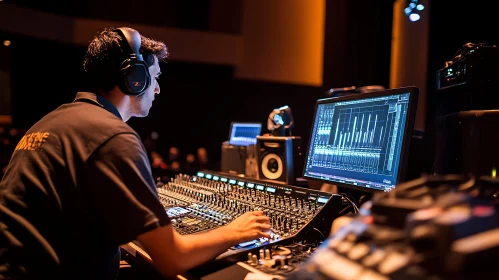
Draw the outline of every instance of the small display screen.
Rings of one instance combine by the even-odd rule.
[[[215,176],[214,175],[213,180],[218,181],[219,180],[219,176]]]
[[[254,183],[247,183],[247,187],[250,188],[254,188]]]
[[[264,186],[260,185],[257,185],[256,188],[258,190],[264,190]]]
[[[258,242],[258,240],[254,240],[250,241],[238,244],[239,247],[246,247],[254,244]]]
[[[190,211],[184,208],[180,207],[174,207],[166,210],[167,215],[171,218],[177,217],[184,214],[189,213]]]
[[[266,191],[267,190],[269,192],[275,193],[276,189],[271,187],[267,187]]]
[[[319,197],[317,200],[318,203],[327,203],[328,199],[327,197]]]
[[[229,180],[226,178],[222,177],[221,180],[222,182],[226,182]]]
[[[202,172],[199,172],[198,171],[197,176],[202,178],[206,175]]]
[[[229,184],[236,184],[236,180],[232,179],[230,179],[229,182]]]
[[[212,177],[212,175],[211,174],[207,174],[204,176],[208,179],[211,179]]]
[[[240,186],[244,186],[245,184],[245,182],[241,181],[239,181],[238,184]]]
[[[238,250],[239,249],[248,249],[257,247],[269,243],[267,242],[263,242],[262,244],[261,240],[258,239],[250,241],[241,243],[231,248]]]
[[[231,126],[228,144],[236,146],[248,146],[257,143],[257,136],[259,136],[261,132],[262,127],[262,123],[232,123]]]

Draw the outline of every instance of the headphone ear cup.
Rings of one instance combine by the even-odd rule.
[[[120,67],[119,87],[125,94],[134,96],[142,94],[150,85],[150,76],[148,68],[146,64],[142,61],[133,61],[130,59],[128,59],[123,62],[121,69]]]

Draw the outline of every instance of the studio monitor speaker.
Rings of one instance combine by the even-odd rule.
[[[303,166],[303,160],[301,142],[301,137],[297,136],[258,136],[257,141],[258,180],[259,179],[275,183],[293,185],[301,174]]]

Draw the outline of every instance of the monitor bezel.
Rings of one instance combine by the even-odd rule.
[[[407,118],[404,129],[404,135],[402,140],[401,157],[395,186],[402,182],[401,179],[405,177],[407,172],[408,159],[410,144],[414,128],[415,119],[419,92],[419,88],[412,86],[407,87],[404,87],[366,93],[360,93],[343,96],[320,99],[316,102],[313,117],[312,125],[310,130],[308,143],[306,150],[305,163],[304,161],[302,176],[308,180],[331,184],[336,186],[370,193],[383,192],[383,190],[358,186],[350,184],[312,177],[306,175],[307,162],[310,151],[310,145],[312,140],[314,127],[316,123],[316,114],[319,105],[324,104],[347,101],[364,99],[366,98],[379,97],[399,94],[410,93],[407,114]]]
[[[261,129],[259,134],[261,135],[263,128],[263,123],[261,122],[246,122],[236,121],[232,121],[230,125],[230,126],[227,143],[230,145],[235,146],[241,146],[239,145],[235,145],[230,142],[231,141],[231,137],[234,126],[234,124],[243,124],[254,125],[258,125],[262,128]]]

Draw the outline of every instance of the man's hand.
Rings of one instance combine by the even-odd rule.
[[[270,221],[269,217],[265,216],[263,211],[256,211],[252,212],[247,212],[237,218],[233,221],[227,225],[225,227],[228,233],[234,236],[236,243],[240,243],[256,239],[261,237],[265,237],[270,238]]]
[[[151,257],[157,269],[166,277],[170,277],[206,262],[227,250],[230,247],[237,244],[263,237],[269,238],[270,220],[261,210],[254,212],[247,212],[236,219],[229,224],[207,232],[188,235],[181,235],[174,230],[172,225],[163,226],[138,236],[138,241],[142,244],[146,251]]]

